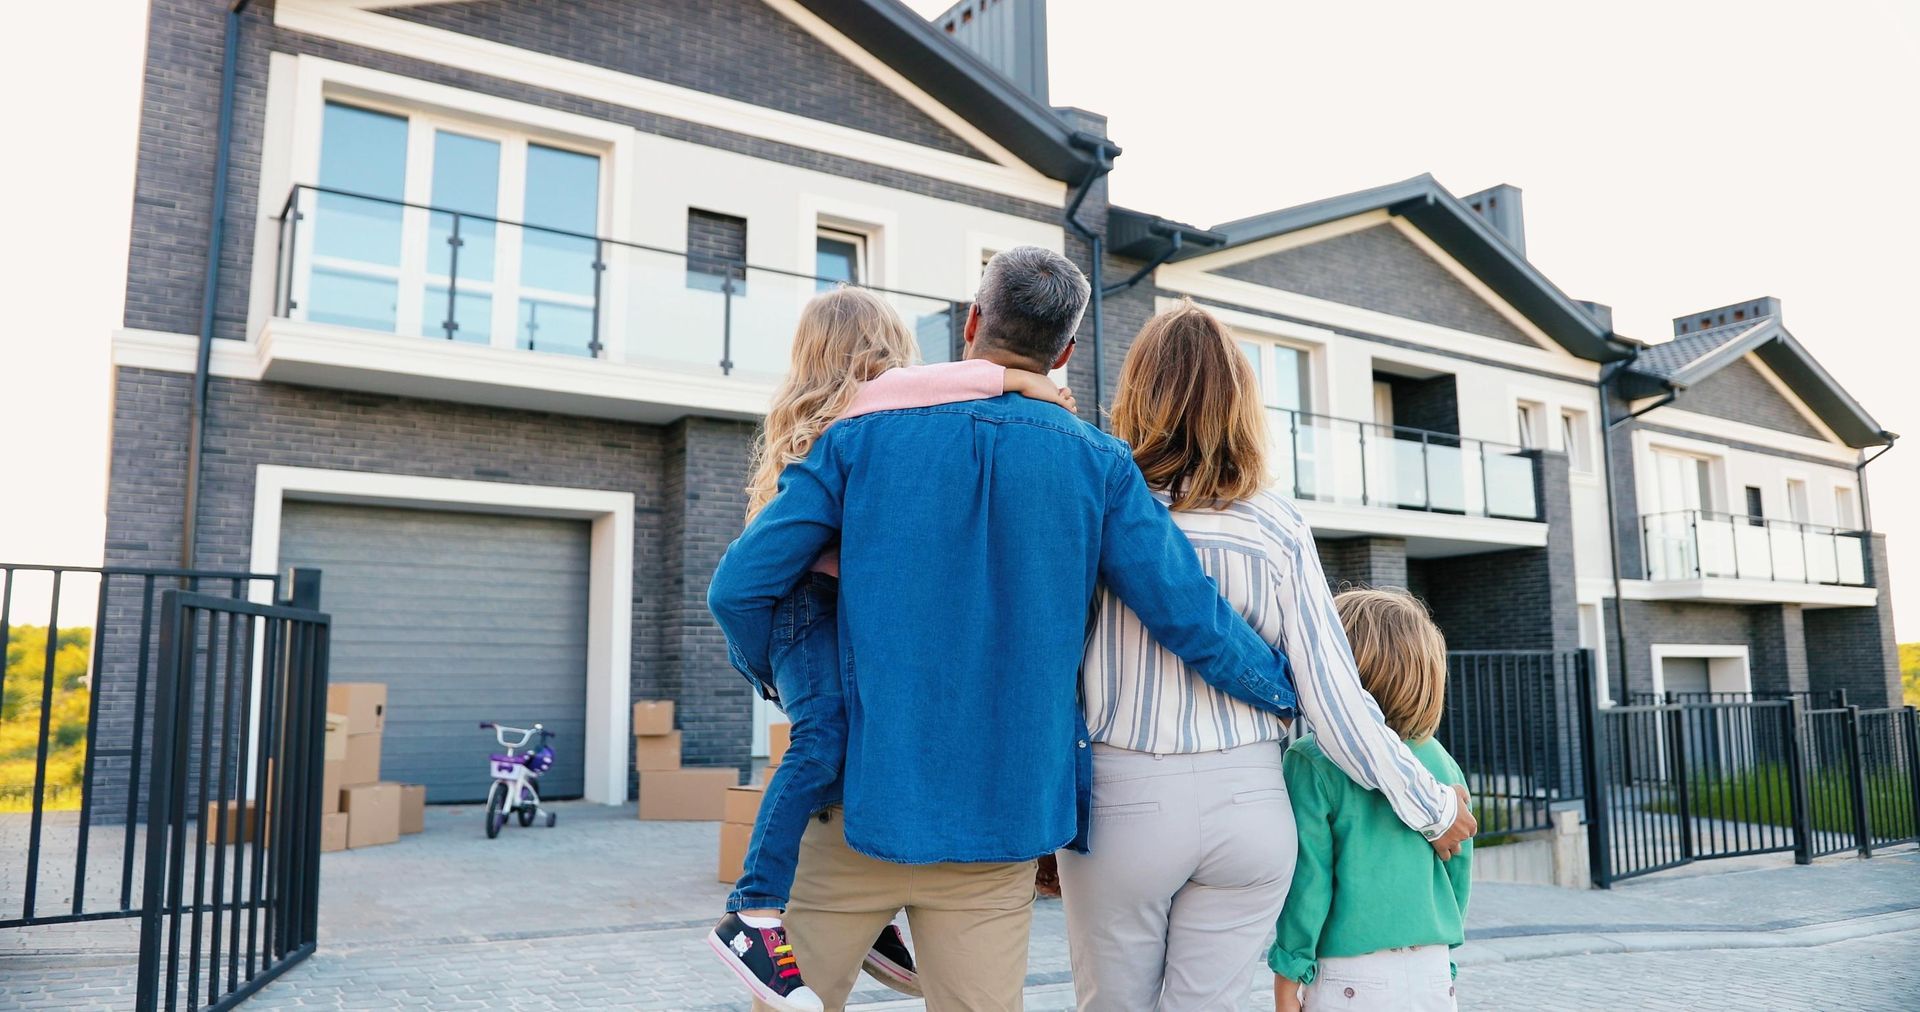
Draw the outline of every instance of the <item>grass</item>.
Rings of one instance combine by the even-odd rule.
[[[1790,776],[1784,764],[1765,762],[1719,778],[1696,777],[1688,780],[1689,808],[1692,816],[1755,824],[1792,826]],[[1905,837],[1914,833],[1909,809],[1911,787],[1904,774],[1882,771],[1868,775],[1869,814],[1876,838]],[[1851,779],[1837,770],[1810,771],[1807,782],[1810,821],[1816,831],[1848,833],[1854,832]],[[1677,815],[1678,800],[1670,793],[1645,806],[1650,811]],[[1891,811],[1875,811],[1874,799],[1896,798]]]

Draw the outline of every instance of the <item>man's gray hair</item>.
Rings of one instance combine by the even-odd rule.
[[[1019,246],[997,253],[985,266],[975,302],[982,316],[976,340],[1034,361],[1047,368],[1066,350],[1089,303],[1090,285],[1080,270],[1062,254],[1040,246]]]

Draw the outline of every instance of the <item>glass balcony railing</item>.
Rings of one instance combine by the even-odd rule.
[[[1278,484],[1298,499],[1493,518],[1541,520],[1535,489],[1533,455],[1524,449],[1435,431],[1339,419],[1280,408],[1269,408],[1269,424],[1279,460]]]
[[[838,283],[802,273],[333,189],[297,184],[279,216],[275,316],[400,335],[552,354],[650,364],[682,371],[775,377],[786,371],[797,314],[812,296]],[[924,362],[953,358],[966,305],[960,301],[869,286],[896,308],[916,335]]]
[[[1869,586],[1866,568],[1867,532],[1812,524],[1698,510],[1685,510],[1646,515],[1641,522],[1648,578],[1656,580],[1737,579],[1849,586]]]

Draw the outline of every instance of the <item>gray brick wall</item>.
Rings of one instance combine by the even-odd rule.
[[[1382,225],[1233,265],[1214,272],[1223,276],[1350,305],[1363,307],[1532,347],[1533,341],[1392,226]]]
[[[585,63],[977,158],[985,157],[952,132],[759,0],[649,0],[643,4],[616,0],[572,0],[565,4],[526,3],[521,0],[471,0],[384,10],[390,16],[548,55]]]
[[[1333,539],[1316,537],[1315,542],[1330,589],[1336,594],[1346,589],[1365,588],[1408,588],[1409,570],[1405,540],[1398,538],[1349,538]]]
[[[1796,692],[1809,690],[1809,663],[1802,609],[1798,604],[1752,607],[1749,618],[1750,632],[1750,669],[1755,692]]]
[[[1391,388],[1394,425],[1456,435],[1460,435],[1457,384],[1454,375],[1443,375],[1422,380],[1376,373],[1376,379],[1388,382]]]
[[[1681,393],[1674,403],[1675,407],[1692,412],[1741,422],[1812,438],[1824,438],[1819,429],[1810,422],[1749,362],[1743,359],[1725,367]]]
[[[1843,608],[1810,610],[1805,613],[1805,638],[1811,687],[1817,690],[1846,689],[1850,702],[1865,706],[1898,705],[1902,697],[1885,534],[1872,535],[1871,571],[1879,591],[1878,603],[1872,608]]]
[[[735,280],[735,293],[744,292],[748,221],[741,217],[697,209],[689,209],[687,216],[686,250],[689,284],[705,287],[717,287],[722,279],[730,275]]]
[[[1580,647],[1571,519],[1572,510],[1567,458],[1562,452],[1536,452],[1536,491],[1547,525],[1547,544],[1543,547],[1411,561],[1412,577],[1454,650],[1573,650]]]
[[[210,209],[224,18],[222,6],[181,0],[156,0],[151,4],[124,321],[128,327],[192,334],[198,327]],[[227,227],[216,328],[219,337],[243,338],[263,130],[268,54],[275,51],[313,55],[488,95],[592,117],[648,133],[1044,221],[1058,221],[1059,208],[851,159],[841,155],[758,138],[284,30],[272,25],[273,4],[268,0],[248,7],[238,68]],[[528,5],[586,40],[604,30],[563,4]],[[866,102],[859,113],[891,125],[891,112]],[[821,102],[846,102],[846,97],[828,95]],[[271,202],[276,207],[285,196],[275,193]]]

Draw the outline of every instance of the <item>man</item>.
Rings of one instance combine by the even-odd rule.
[[[840,612],[850,730],[842,810],[830,810],[808,830],[785,923],[809,985],[828,1009],[842,1007],[875,934],[903,906],[915,937],[920,986],[934,1009],[1018,1008],[1024,980],[1036,858],[1079,841],[1090,791],[1090,754],[1076,693],[1089,603],[1100,581],[1111,587],[1159,641],[1223,691],[1277,713],[1290,714],[1294,699],[1285,659],[1254,633],[1202,573],[1191,545],[1149,493],[1124,444],[1047,404],[1005,397],[845,419],[826,431],[805,461],[787,467],[778,496],[729,550],[714,577],[708,600],[742,669],[765,677],[774,606],[826,546],[840,541]],[[1037,372],[1065,365],[1090,291],[1082,274],[1058,252],[1022,246],[992,258],[965,326],[966,355]]]

